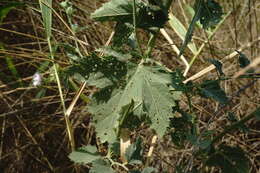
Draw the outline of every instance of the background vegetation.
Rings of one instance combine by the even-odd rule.
[[[69,117],[64,116],[64,106],[68,108],[81,85],[79,81],[72,78],[64,79],[66,69],[72,65],[80,57],[86,56],[107,44],[113,30],[114,22],[97,22],[90,18],[91,14],[107,1],[89,0],[75,0],[67,1],[67,5],[57,0],[53,0],[52,31],[46,30],[46,22],[42,17],[39,2],[35,0],[14,2],[1,0],[0,5],[0,125],[1,129],[0,144],[0,171],[9,172],[87,172],[90,168],[90,164],[82,165],[74,164],[68,157],[74,147],[76,148],[87,145],[95,146],[101,154],[106,155],[108,146],[105,144],[101,144],[96,135],[91,116],[85,109],[90,102],[89,97],[98,89],[87,85],[73,109]],[[225,18],[214,33],[213,38],[207,38],[207,32],[198,26],[194,30],[192,43],[198,48],[204,44],[201,51],[187,73],[186,80],[202,70],[206,70],[205,74],[198,79],[191,78],[192,82],[201,83],[206,80],[214,80],[220,78],[221,72],[215,70],[207,71],[207,67],[212,67],[212,59],[221,61],[223,65],[222,69],[226,77],[232,77],[240,71],[243,64],[248,65],[247,59],[253,62],[260,57],[260,2],[256,0],[231,0],[229,1],[217,1],[223,8]],[[227,125],[232,125],[239,121],[259,108],[260,100],[259,67],[256,63],[254,70],[253,77],[237,78],[222,81],[220,85],[227,95],[228,103],[224,106],[218,102],[197,96],[193,96],[190,101],[184,96],[179,103],[181,108],[186,109],[192,105],[192,114],[195,119],[198,131],[213,130],[220,134],[225,130]],[[174,133],[169,132],[151,145],[154,132],[142,123],[139,128],[132,131],[131,136],[132,141],[136,141],[139,135],[143,142],[143,155],[146,155],[151,146],[155,147],[151,158],[146,158],[146,163],[160,172],[171,172],[183,170],[182,164],[192,159],[193,168],[201,168],[202,163],[193,156],[192,140],[187,140],[187,131],[191,124],[181,124],[185,121],[178,118],[179,123],[174,123],[171,128],[181,130]],[[239,124],[239,130],[220,136],[217,143],[241,148],[249,160],[249,172],[260,172],[260,130],[259,121],[251,119],[244,124]],[[172,45],[173,44],[180,48],[183,42],[180,31],[176,31],[176,22],[172,24],[173,18],[166,24],[165,29],[171,39],[167,38],[167,34],[159,34],[151,55],[172,71],[179,69],[184,73],[185,65]],[[192,19],[191,11],[187,10],[187,5],[193,6],[194,1],[188,0],[176,0],[172,3],[170,11],[183,25],[187,29]],[[183,51],[183,56],[190,62],[195,55],[190,47]],[[32,81],[37,71],[42,76],[41,86],[35,86]],[[218,167],[206,167],[204,172],[221,172]],[[140,40],[147,40],[149,35],[142,31],[139,31]],[[114,168],[119,172],[126,172],[122,167],[115,165]],[[74,136],[67,135],[68,129],[74,129]],[[56,81],[58,75],[61,81],[60,87]],[[76,144],[71,143],[73,136]],[[51,46],[48,37],[52,37]],[[62,106],[61,93],[64,99]],[[181,127],[173,126],[177,124]]]

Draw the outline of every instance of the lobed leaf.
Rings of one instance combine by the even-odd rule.
[[[109,141],[113,141],[117,136],[117,130],[122,124],[119,123],[121,119],[123,108],[128,105],[133,101],[134,103],[133,114],[128,114],[128,116],[136,116],[140,118],[146,117],[151,123],[151,128],[155,129],[159,136],[163,136],[169,124],[169,118],[172,114],[172,107],[175,106],[175,101],[179,99],[180,93],[179,91],[174,91],[173,94],[170,92],[171,76],[170,74],[164,71],[162,67],[156,66],[149,67],[142,64],[137,65],[133,64],[128,67],[126,83],[124,87],[115,89],[110,92],[105,89],[101,92],[100,97],[94,97],[92,103],[88,108],[89,112],[93,114],[96,124],[96,129],[98,137],[100,137],[102,142]],[[109,99],[105,101],[104,97]],[[106,96],[107,93],[110,96]]]
[[[181,39],[183,41],[185,40],[185,36],[187,32],[187,30],[184,25],[180,22],[178,18],[171,13],[169,15],[169,23],[170,25],[176,33]],[[188,47],[194,55],[195,54],[197,53],[197,49],[195,43],[193,42],[191,42],[187,45]]]

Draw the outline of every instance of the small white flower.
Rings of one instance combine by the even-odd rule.
[[[32,84],[34,87],[41,85],[42,79],[41,74],[38,72],[37,72],[33,75]]]

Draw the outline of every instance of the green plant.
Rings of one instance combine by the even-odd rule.
[[[91,97],[91,102],[87,107],[87,111],[93,115],[92,120],[96,129],[97,136],[101,143],[108,144],[106,154],[99,152],[94,146],[87,146],[80,148],[69,155],[70,159],[77,163],[92,164],[90,172],[113,172],[120,169],[130,172],[158,172],[155,168],[149,167],[149,163],[145,157],[141,138],[137,138],[134,143],[126,147],[126,150],[119,154],[118,150],[120,145],[124,145],[124,141],[130,141],[129,131],[139,128],[143,124],[148,125],[160,139],[166,134],[170,134],[174,143],[181,148],[187,140],[193,147],[192,151],[194,155],[190,160],[182,161],[175,172],[206,171],[208,167],[218,167],[224,172],[244,173],[249,171],[248,160],[242,149],[225,145],[218,145],[219,139],[254,117],[259,117],[259,109],[245,118],[229,126],[225,127],[223,132],[218,135],[216,131],[207,129],[199,133],[196,116],[192,114],[193,107],[191,103],[191,97],[198,96],[215,100],[224,108],[231,100],[220,86],[220,82],[227,79],[221,68],[221,62],[213,59],[208,60],[217,68],[219,76],[218,80],[207,80],[200,84],[196,83],[182,83],[185,79],[179,70],[171,71],[153,58],[152,53],[156,39],[160,30],[168,20],[168,13],[172,0],[148,1],[135,0],[131,1],[121,0],[111,0],[95,11],[91,16],[95,21],[116,21],[112,43],[111,47],[107,46],[97,50],[103,54],[103,57],[95,52],[79,59],[74,59],[74,64],[66,70],[65,75],[84,82],[99,89]],[[220,25],[223,13],[220,5],[212,0],[197,0],[194,7],[195,11],[189,27],[184,36],[180,34],[183,40],[183,44],[178,57],[182,55],[187,46],[193,51],[194,56],[190,63],[190,67],[204,46],[197,50],[189,43],[198,20],[204,29],[217,27],[209,34],[208,39],[212,37]],[[186,96],[189,103],[189,110],[182,109],[179,104],[182,94]],[[150,38],[146,41],[140,41],[138,30],[146,31]],[[204,163],[201,169],[193,167],[192,161],[194,157]],[[172,18],[177,24],[177,19]],[[244,63],[249,64],[244,58]],[[207,124],[211,124],[211,118]]]

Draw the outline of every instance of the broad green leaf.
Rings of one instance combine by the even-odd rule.
[[[239,57],[238,61],[241,68],[243,68],[249,65],[250,64],[250,60],[246,57],[246,55],[241,52],[236,50],[239,55]]]
[[[138,28],[148,29],[146,30],[154,31],[162,27],[168,19],[168,12],[169,4],[172,0],[165,1],[164,3],[160,2],[160,3],[153,1],[146,3],[142,1],[138,0],[136,0],[136,23]],[[122,23],[127,23],[131,25],[133,25],[133,5],[132,1],[126,0],[112,0],[108,2],[103,4],[103,6],[98,9],[93,13],[91,15],[92,18],[98,21],[116,21]]]
[[[43,21],[46,33],[47,38],[50,38],[51,36],[52,19],[52,0],[39,0],[39,2],[41,10]]]
[[[175,104],[175,101],[179,99],[180,93],[181,92],[175,91],[172,93],[170,92],[171,76],[170,74],[164,71],[162,67],[156,66],[149,67],[142,64],[137,65],[133,64],[128,67],[128,72],[125,86],[115,89],[111,92],[105,92],[106,94],[100,94],[100,97],[93,98],[92,104],[88,108],[89,112],[93,114],[96,122],[96,128],[98,137],[100,137],[102,142],[116,139],[116,131],[118,130],[120,117],[122,116],[122,108],[127,105],[134,101],[134,105],[133,114],[140,118],[144,116],[151,121],[151,128],[155,129],[159,136],[163,136],[169,124],[169,118],[172,114],[172,108]],[[102,100],[103,96],[110,99],[107,100]],[[108,94],[110,98],[104,95]]]
[[[25,5],[23,4],[25,3],[17,2],[4,2],[4,3],[3,5],[1,1],[0,4],[0,23],[1,25],[4,19],[11,10],[19,6]]]
[[[214,65],[221,76],[225,75],[222,69],[222,63],[219,61],[215,59],[208,59],[208,61]]]
[[[69,154],[69,158],[74,162],[76,163],[80,163],[85,164],[93,162],[95,160],[99,159],[101,157],[97,151],[96,147],[94,146],[84,146]]]
[[[208,80],[204,81],[201,85],[199,91],[200,89],[200,94],[205,97],[207,98],[211,98],[223,104],[226,104],[228,101],[228,99],[224,91],[220,88],[219,81],[215,80]]]
[[[92,167],[89,172],[90,173],[116,173],[111,167],[110,165],[103,160],[99,159],[94,161],[93,160]]]
[[[245,155],[242,149],[241,149],[237,147],[233,147],[222,145],[221,145],[217,151],[211,155],[207,161],[206,160],[206,165],[210,166],[219,167],[222,171],[222,173],[249,173],[249,161],[247,157]]]
[[[120,21],[131,20],[132,18],[133,13],[132,12],[133,8],[132,6],[132,2],[128,0],[112,0],[108,2],[103,4],[102,6],[93,13],[91,14],[91,18],[100,21]],[[137,2],[138,4],[138,1]]]
[[[138,138],[135,143],[131,144],[126,150],[126,151],[125,155],[127,160],[129,164],[133,163],[137,163],[141,164],[142,162],[142,142],[141,138]]]
[[[169,15],[169,23],[170,25],[176,33],[181,39],[183,41],[184,41],[186,33],[187,33],[187,30],[184,25],[180,22],[178,18],[176,18],[171,12]],[[190,42],[188,45],[188,47],[194,55],[195,54],[197,53],[197,49],[195,44],[194,42]]]

